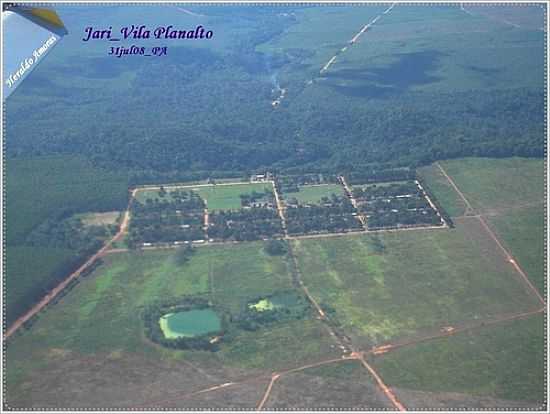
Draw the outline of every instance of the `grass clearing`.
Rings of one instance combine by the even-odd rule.
[[[466,209],[466,205],[462,199],[454,189],[438,167],[433,164],[429,166],[420,168],[419,171],[420,175],[425,179],[429,187],[436,196],[440,204],[451,217],[455,217],[463,215]]]
[[[505,323],[480,330],[462,333],[453,336],[395,350],[387,354],[374,358],[374,365],[389,386],[418,390],[460,392],[478,395],[488,395],[504,399],[543,402],[545,386],[544,381],[544,321],[542,315],[537,315],[526,320],[519,320]]]
[[[544,161],[539,159],[511,158],[503,159],[468,158],[441,162],[442,166],[468,200],[477,211],[486,216],[488,222],[503,244],[516,259],[540,292],[544,292]],[[421,174],[426,178],[430,187],[445,209],[452,215],[458,215],[464,213],[464,203],[450,185],[437,166],[432,165],[421,170]]]
[[[112,212],[94,213],[86,213],[77,215],[82,221],[85,226],[98,226],[115,225],[120,218],[121,213],[117,211]]]
[[[534,203],[542,203],[544,195],[544,161],[540,159],[512,158],[497,159],[479,158],[464,158],[464,159],[444,161],[440,162],[442,166],[475,210],[483,214],[494,214],[506,209],[517,208]]]
[[[334,193],[338,196],[344,195],[344,190],[342,186],[338,184],[323,184],[319,185],[313,185],[299,186],[299,192],[287,192],[283,195],[286,199],[295,198],[301,203],[310,203],[319,204],[322,198],[326,197],[330,198]]]
[[[168,185],[164,187],[168,193],[163,197],[158,197],[158,189],[150,190],[139,190],[135,198],[141,202],[145,202],[148,198],[161,200],[163,199],[170,200],[170,191],[177,188],[187,191],[194,191],[207,202],[207,206],[210,211],[223,210],[236,210],[242,208],[240,194],[249,194],[255,192],[273,191],[271,183],[241,183],[243,184],[225,185],[199,186],[185,185],[172,187]]]
[[[412,335],[421,330],[455,324],[460,322],[485,318],[499,314],[530,310],[538,304],[519,281],[512,266],[506,262],[504,256],[476,219],[468,219],[452,230],[422,231],[422,230],[316,240],[302,240],[294,242],[295,250],[303,276],[304,281],[311,293],[322,305],[327,304],[336,310],[336,316],[346,331],[354,334],[359,342],[369,345],[383,343],[396,337]]]

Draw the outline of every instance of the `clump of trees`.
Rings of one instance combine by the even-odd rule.
[[[284,291],[271,295],[262,297],[258,297],[248,302],[237,319],[238,326],[244,330],[255,331],[264,326],[283,321],[302,319],[307,316],[310,309],[309,303],[305,297],[293,291]],[[270,300],[275,297],[284,295],[288,297],[283,306],[275,306],[271,309],[258,310],[252,306],[262,300]]]
[[[127,242],[130,248],[134,248],[146,243],[171,243],[181,241],[201,240],[206,238],[203,226],[205,204],[203,199],[197,194],[191,191],[175,190],[168,193],[162,186],[158,193],[158,198],[149,198],[142,202],[134,200],[131,206],[131,222]]]
[[[189,261],[191,257],[195,250],[190,244],[188,244],[178,248],[175,253],[175,257],[174,259],[176,263],[178,266],[182,266]]]
[[[288,248],[287,244],[284,240],[272,239],[267,241],[264,244],[264,250],[268,255],[273,256],[279,256],[287,254]]]
[[[349,199],[345,196],[340,196],[333,194],[329,197],[323,197],[319,204],[304,204],[297,201],[293,204],[289,204],[286,210],[287,224],[287,229],[290,234],[303,234],[333,232],[344,232],[362,230],[362,225],[356,216],[356,211]]]
[[[359,210],[367,216],[367,224],[369,229],[390,228],[433,225],[444,225],[441,218],[428,202],[422,189],[413,181],[394,183],[386,185],[378,185],[374,184],[355,188],[353,192],[355,197],[359,204]]]
[[[250,241],[278,237],[283,234],[281,222],[277,212],[274,208],[257,207],[253,207],[248,209],[242,209],[235,211],[221,211],[210,214],[210,225],[208,231],[209,237],[214,239],[221,240]]]

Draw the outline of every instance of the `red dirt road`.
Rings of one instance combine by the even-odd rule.
[[[128,207],[125,212],[118,231],[99,251],[92,256],[82,265],[46,295],[41,301],[36,304],[27,312],[15,321],[4,334],[4,341],[14,333],[26,322],[39,312],[65,288],[71,281],[75,279],[89,266],[96,260],[103,256],[114,242],[120,239],[127,229],[129,222],[130,214],[129,212],[130,204],[137,190],[134,189],[131,194]]]
[[[531,282],[525,272],[521,268],[517,262],[503,245],[487,223],[481,214],[476,216],[486,231],[503,252],[506,258],[507,262],[511,264],[520,276],[523,282],[527,285],[543,306],[547,306],[543,297]],[[469,202],[464,195],[459,189],[451,177],[446,172],[440,164],[436,163],[437,166],[460,197],[464,202],[467,207],[464,216],[473,215],[474,210]]]

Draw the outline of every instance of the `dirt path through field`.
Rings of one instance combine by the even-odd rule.
[[[388,14],[394,7],[398,3],[394,2],[383,12],[377,16],[371,21],[363,26],[352,38],[352,39],[333,56],[330,59],[321,69],[319,73],[321,75],[327,71],[335,62],[338,56],[346,52],[348,48],[355,44],[364,33],[372,26],[384,15]]]
[[[469,202],[464,195],[458,188],[455,183],[443,168],[438,161],[434,164],[439,168],[441,172],[445,177],[449,183],[453,188],[465,204],[466,208],[464,213],[463,216],[474,215],[475,211]]]
[[[77,278],[80,274],[108,251],[112,244],[120,239],[126,231],[128,227],[130,219],[130,206],[136,192],[135,188],[131,193],[127,209],[124,213],[118,232],[96,253],[88,259],[88,260],[53,289],[39,302],[33,306],[30,310],[17,319],[7,330],[4,335],[4,341],[19,329],[22,325],[33,317],[45,307],[73,280]]]
[[[367,231],[367,224],[365,216],[362,215],[359,210],[357,201],[353,195],[353,192],[351,188],[348,184],[344,176],[342,175],[343,176],[338,176],[338,178],[344,188],[345,192],[351,203],[357,212],[357,216],[362,225],[363,229]]]
[[[543,297],[531,282],[526,274],[508,250],[503,245],[481,214],[477,214],[476,216],[488,234],[495,242],[505,255],[506,261],[512,265],[520,277],[522,281],[537,298],[541,304],[546,307],[546,303]],[[464,202],[467,207],[465,214],[465,216],[474,215],[474,210],[469,202],[464,195],[459,189],[456,184],[439,163],[438,161],[436,164],[442,173],[456,192]]]

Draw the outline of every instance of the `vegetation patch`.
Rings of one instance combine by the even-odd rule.
[[[243,311],[239,317],[239,325],[242,329],[253,331],[259,329],[261,326],[279,322],[304,318],[308,314],[310,307],[308,302],[305,297],[294,291],[279,292],[265,297],[257,298],[247,303]]]

